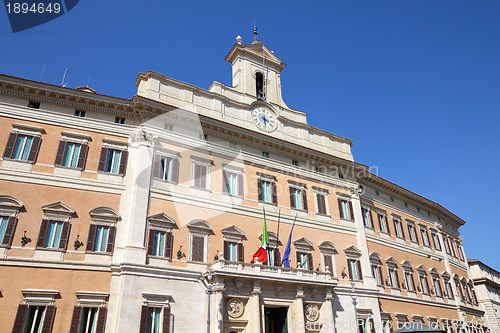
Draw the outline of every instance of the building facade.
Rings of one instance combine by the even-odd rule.
[[[353,141],[308,125],[305,113],[288,107],[282,99],[280,74],[286,65],[258,39],[245,45],[239,37],[225,59],[232,64],[232,87],[216,81],[207,90],[149,71],[137,77],[137,94],[131,100],[101,95],[87,87],[72,89],[0,74],[0,148],[4,151],[0,166],[0,256],[2,332],[294,332],[389,332],[408,322],[419,322],[457,332],[478,332],[484,330],[483,319],[468,268],[459,228],[466,222],[434,202],[371,173],[369,167],[355,162],[350,150]],[[251,262],[262,237],[264,211],[269,235],[267,263]],[[289,237],[291,241],[290,268],[281,265]]]
[[[478,260],[469,259],[468,261],[470,272],[477,294],[478,301],[483,311],[485,311],[485,318],[487,325],[492,333],[495,332],[500,332],[500,272],[490,267]]]

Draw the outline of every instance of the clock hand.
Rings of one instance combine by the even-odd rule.
[[[264,125],[267,126],[267,124],[265,124],[269,121],[265,115],[264,114],[263,119]]]

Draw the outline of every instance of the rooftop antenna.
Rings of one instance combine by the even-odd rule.
[[[61,86],[65,87],[64,80],[65,82],[65,78],[67,71],[68,67],[66,67],[63,77],[61,84]]]
[[[45,63],[42,70],[39,80],[40,81],[41,81],[46,65],[46,61]]]

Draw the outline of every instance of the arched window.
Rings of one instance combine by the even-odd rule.
[[[264,99],[264,78],[262,73],[258,72],[256,74],[256,93],[257,99],[262,100]]]

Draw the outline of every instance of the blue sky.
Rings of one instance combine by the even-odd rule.
[[[260,39],[288,65],[282,72],[283,98],[290,107],[306,112],[309,124],[355,140],[352,151],[358,162],[378,167],[381,176],[441,204],[468,222],[461,230],[468,258],[477,258],[500,271],[499,213],[499,165],[500,85],[500,1],[430,0],[285,1],[175,1],[103,0],[99,1],[82,1],[70,12],[51,22],[24,32],[12,34],[4,10],[0,10],[0,73],[37,80],[46,63],[42,81],[60,85],[67,66],[66,84],[70,87],[86,85],[90,76],[90,86],[103,94],[129,98],[136,93],[135,81],[139,72],[152,70],[207,89],[214,79],[229,85],[231,77],[230,64],[223,59],[240,34],[247,43],[251,41],[253,21],[257,21]]]

